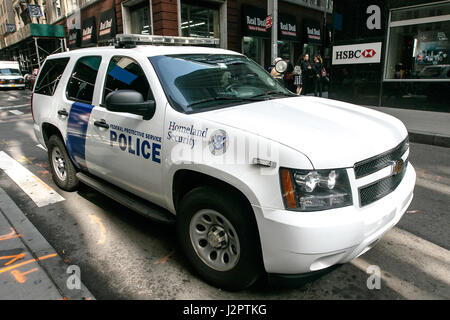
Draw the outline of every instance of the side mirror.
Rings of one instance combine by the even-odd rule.
[[[123,112],[135,114],[142,115],[144,120],[150,120],[153,116],[156,110],[156,106],[155,101],[151,100],[147,101],[144,101],[142,94],[134,90],[117,90],[112,92],[107,95],[105,101],[106,109],[113,112]]]
[[[282,73],[286,72],[288,65],[286,61],[282,60],[278,61],[275,65],[275,69],[278,73],[282,74]]]

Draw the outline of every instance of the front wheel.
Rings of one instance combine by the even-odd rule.
[[[69,157],[64,144],[59,136],[54,135],[50,137],[47,145],[48,147],[48,155],[53,179],[56,184],[62,189],[68,191],[72,191],[76,189],[78,185],[78,180],[76,176],[76,170],[70,158]]]
[[[187,194],[182,200],[177,215],[177,232],[183,251],[199,275],[212,285],[229,290],[242,290],[255,282],[263,271],[259,237],[253,215],[240,200],[220,190],[208,187],[198,187]]]

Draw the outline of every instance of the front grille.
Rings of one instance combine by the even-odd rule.
[[[360,178],[373,173],[379,170],[391,165],[393,161],[399,160],[401,157],[407,150],[409,146],[409,141],[408,137],[395,148],[384,153],[368,159],[359,162],[355,164],[354,169],[356,178]]]
[[[360,204],[361,207],[365,206],[378,200],[382,198],[390,193],[395,190],[402,180],[405,174],[408,163],[406,159],[403,169],[400,173],[388,177],[375,182],[369,185],[359,188]]]

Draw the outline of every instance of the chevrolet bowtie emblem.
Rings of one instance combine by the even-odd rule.
[[[401,158],[400,160],[394,161],[392,161],[392,165],[391,168],[392,175],[396,175],[402,172],[404,166],[404,162]]]

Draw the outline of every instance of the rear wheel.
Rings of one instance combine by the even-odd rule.
[[[78,180],[76,176],[76,170],[71,160],[68,155],[64,144],[58,135],[54,135],[50,137],[47,145],[48,147],[48,153],[50,165],[51,170],[53,179],[58,186],[62,189],[68,191],[72,191],[76,189],[78,185]]]
[[[260,251],[259,236],[252,214],[240,200],[220,190],[209,187],[199,187],[189,192],[182,200],[177,215],[177,231],[183,251],[199,275],[212,285],[229,290],[238,290],[246,288],[255,282],[263,271]]]

